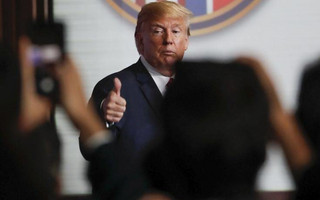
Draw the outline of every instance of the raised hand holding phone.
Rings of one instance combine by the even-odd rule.
[[[64,28],[63,24],[54,22],[32,23],[29,28],[28,35],[30,38],[32,43],[29,49],[28,56],[32,64],[35,68],[35,76],[36,80],[37,92],[41,95],[48,97],[54,101],[58,100],[59,92],[59,87],[57,82],[53,75],[53,68],[57,67],[64,59],[65,50],[64,46]]]

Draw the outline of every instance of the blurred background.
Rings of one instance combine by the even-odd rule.
[[[302,71],[306,65],[320,56],[320,11],[320,1],[308,0],[261,0],[255,1],[255,6],[245,12],[244,15],[221,29],[190,37],[189,48],[186,53],[185,59],[227,59],[242,55],[248,55],[253,56],[261,60],[274,83],[284,107],[290,112],[294,112]],[[42,17],[48,15],[58,21],[64,22],[66,26],[66,37],[67,51],[79,66],[88,100],[95,84],[106,75],[120,70],[137,61],[139,56],[135,47],[134,36],[135,24],[128,20],[120,10],[115,8],[110,0],[18,0],[0,0],[0,8],[1,14],[0,19],[1,27],[0,38],[5,40],[16,48],[16,39],[20,30],[24,29],[20,23],[29,18]],[[81,155],[79,149],[77,132],[59,108],[56,114],[58,129],[60,130],[63,149],[62,171],[63,181],[63,193],[68,195],[89,193],[91,189],[86,179],[86,171],[87,163]],[[285,161],[282,150],[276,143],[270,143],[268,150],[268,158],[260,173],[256,189],[263,191],[291,191],[295,189]],[[41,11],[39,9],[35,10],[34,5],[48,7]],[[232,2],[237,3],[241,0],[219,0],[226,3]],[[127,2],[135,3],[129,0],[122,0],[123,6]],[[53,11],[46,14],[46,10]],[[135,8],[139,8],[138,4]]]

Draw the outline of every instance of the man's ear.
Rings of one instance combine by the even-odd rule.
[[[185,41],[186,39],[184,50],[186,51],[188,49],[189,43],[189,36],[186,36],[186,37]]]

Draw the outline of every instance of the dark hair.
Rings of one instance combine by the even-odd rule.
[[[307,65],[304,70],[300,85],[297,105],[296,116],[305,136],[311,147],[314,152],[314,156],[313,161],[303,172],[302,176],[298,180],[294,199],[300,200],[301,199],[307,200],[312,199],[320,199],[320,193],[319,189],[320,183],[320,120],[320,59],[318,59]]]
[[[185,62],[177,64],[176,78],[172,86],[167,92],[163,105],[164,134],[163,143],[154,151],[152,161],[146,164],[149,175],[155,187],[171,193],[180,199],[186,199],[231,196],[235,194],[252,192],[257,172],[264,161],[267,137],[271,128],[269,117],[269,107],[266,95],[256,75],[251,67],[235,62]],[[158,162],[159,158],[164,160]]]

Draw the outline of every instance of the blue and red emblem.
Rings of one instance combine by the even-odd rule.
[[[191,35],[199,35],[204,34],[218,30],[229,25],[233,23],[242,17],[246,14],[260,2],[260,0],[172,0],[186,7],[193,12],[194,16],[191,20]],[[143,5],[152,2],[162,0],[106,0],[115,10],[127,19],[133,23],[136,23],[136,20],[138,13]]]

